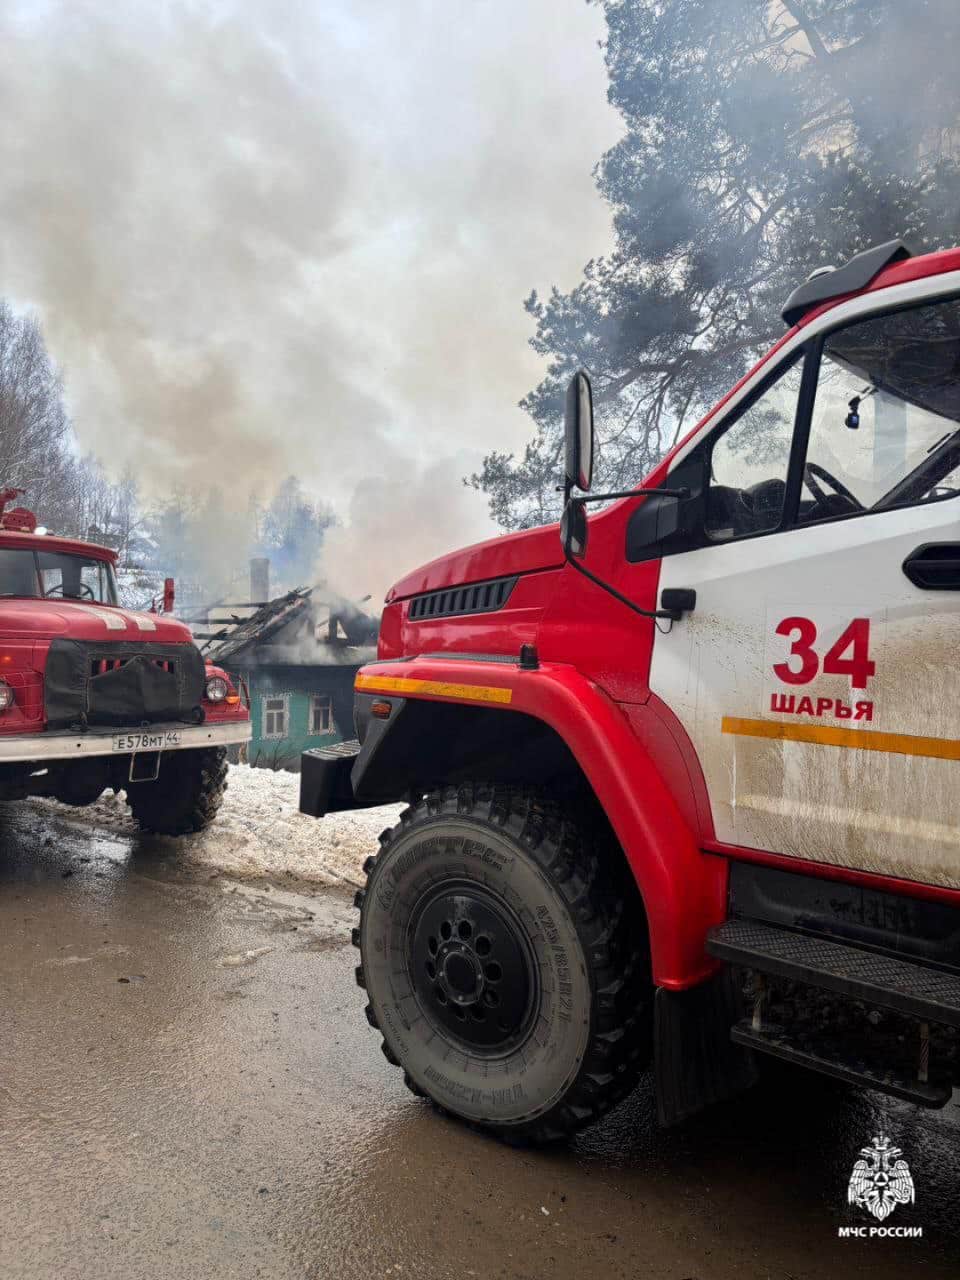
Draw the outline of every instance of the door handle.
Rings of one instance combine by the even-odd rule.
[[[907,577],[916,587],[927,590],[960,590],[960,543],[933,543],[920,546],[903,562],[902,569]]]

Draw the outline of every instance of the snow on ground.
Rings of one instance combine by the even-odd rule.
[[[403,806],[394,805],[337,814],[318,820],[298,812],[299,775],[231,764],[223,805],[215,821],[204,833],[178,838],[140,836],[122,795],[107,790],[95,804],[79,810],[48,799],[32,801],[41,810],[55,813],[59,819],[127,836],[149,839],[183,864],[213,868],[240,878],[291,876],[302,881],[323,884],[363,884],[362,863],[369,854],[377,852],[380,831],[395,824]]]

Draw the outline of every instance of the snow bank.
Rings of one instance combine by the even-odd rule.
[[[362,885],[362,862],[378,849],[377,838],[382,829],[394,825],[403,806],[389,806],[334,815],[318,820],[298,813],[299,775],[275,772],[243,765],[230,765],[225,799],[217,819],[206,832],[176,839],[141,835],[131,817],[123,793],[106,792],[94,805],[76,810],[49,799],[31,802],[62,820],[156,845],[158,850],[186,864],[214,868],[240,878],[290,876],[309,883]]]

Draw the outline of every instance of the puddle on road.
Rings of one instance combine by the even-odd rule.
[[[258,959],[275,951],[275,947],[266,946],[250,949],[238,954],[221,956],[218,962],[222,967],[233,967],[248,966],[254,964]]]
[[[481,1276],[667,1275],[681,1277],[870,1275],[880,1280],[921,1270],[928,1276],[959,1275],[960,1224],[955,1213],[960,1109],[926,1112],[774,1066],[756,1092],[665,1133],[657,1127],[650,1080],[600,1125],[560,1149],[518,1152],[468,1130],[408,1095],[366,1024],[347,946],[355,912],[341,890],[307,893],[180,868],[168,855],[158,861],[140,838],[82,833],[14,806],[0,809],[0,935],[18,1029],[0,1096],[0,1168],[17,1175],[31,1223],[58,1206],[52,1231],[82,1249],[88,1222],[102,1211],[162,1240],[172,1219],[183,1242],[179,1273],[197,1269],[215,1273],[223,1249],[239,1275],[266,1240],[271,1250],[264,1276],[344,1275]],[[904,1150],[916,1185],[916,1205],[897,1208],[895,1221],[923,1224],[924,1242],[884,1242],[868,1256],[836,1238],[837,1225],[850,1220],[845,1189],[859,1149],[882,1129]]]
[[[134,877],[142,877],[188,894],[192,892],[204,899],[213,884],[235,913],[277,932],[304,932],[307,939],[320,949],[348,936],[354,922],[351,904],[352,890],[338,886],[297,885],[280,887],[268,880],[236,879],[216,869],[177,861],[176,843],[143,835],[80,827],[74,814],[69,820],[46,808],[23,802],[0,805],[0,883],[37,884],[45,880],[74,879],[82,892],[103,895]]]

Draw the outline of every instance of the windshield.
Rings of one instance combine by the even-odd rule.
[[[960,490],[960,300],[950,299],[870,318],[829,335],[825,343],[810,433],[805,482],[823,475],[865,511],[950,497]],[[825,508],[822,500],[801,505],[801,518],[817,519],[840,511]]]
[[[93,557],[50,550],[38,551],[16,548],[0,548],[0,596],[9,597],[65,599],[117,605],[117,596],[114,572],[111,563]]]

